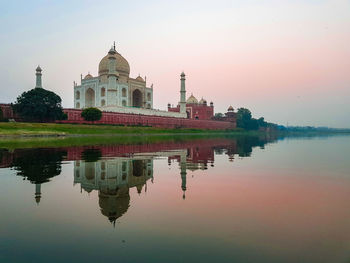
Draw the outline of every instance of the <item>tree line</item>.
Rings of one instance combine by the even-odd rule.
[[[236,115],[237,127],[240,128],[247,130],[255,130],[271,128],[272,129],[278,129],[278,125],[273,123],[266,122],[263,116],[257,119],[252,117],[252,114],[250,110],[246,108],[240,107],[242,108],[238,108]],[[224,117],[224,114],[220,113],[216,113],[214,117]]]

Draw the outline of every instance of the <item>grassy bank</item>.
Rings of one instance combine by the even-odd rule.
[[[203,130],[197,129],[165,129],[149,127],[131,127],[107,125],[89,125],[67,124],[41,123],[0,123],[0,136],[48,136],[81,135],[111,135],[132,134],[136,135],[143,134],[181,134],[210,133],[236,132],[238,133],[243,132],[238,130],[228,131]]]
[[[148,127],[127,127],[107,125],[82,125],[64,124],[32,123],[0,123],[0,148],[14,149],[19,148],[46,147],[61,147],[72,146],[95,145],[152,143],[164,141],[180,141],[193,140],[205,138],[232,137],[249,136],[263,136],[266,134],[259,132],[248,132],[240,130],[222,131],[199,130],[193,129],[163,129]]]

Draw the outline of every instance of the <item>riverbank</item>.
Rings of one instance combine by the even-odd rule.
[[[238,129],[234,130],[217,130],[173,129],[162,129],[150,127],[130,127],[106,125],[84,125],[62,124],[38,123],[0,123],[0,148],[12,149],[21,148],[44,147],[60,147],[73,146],[96,145],[119,144],[145,144],[166,141],[183,141],[200,139],[204,138],[235,137],[256,136],[261,137],[270,136],[264,132],[254,131],[246,131]]]
[[[212,130],[190,129],[167,129],[150,127],[136,126],[138,127],[127,126],[105,125],[92,125],[70,124],[44,123],[0,123],[0,137],[16,136],[31,137],[67,136],[104,135],[112,136],[115,135],[134,135],[157,134],[193,134],[206,133],[210,134],[227,133],[233,133],[238,134],[247,132],[239,129],[231,130]]]

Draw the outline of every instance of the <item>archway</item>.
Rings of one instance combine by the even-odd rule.
[[[132,94],[133,103],[133,107],[142,107],[142,94],[140,90],[136,89]]]
[[[85,107],[94,107],[95,105],[95,91],[93,89],[89,88],[86,92],[85,97]]]
[[[142,176],[143,175],[144,165],[142,160],[134,160],[132,161],[133,169],[133,176],[138,177]]]
[[[76,99],[80,99],[80,91],[76,91]]]

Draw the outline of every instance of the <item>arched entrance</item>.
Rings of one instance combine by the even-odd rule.
[[[138,177],[142,176],[143,175],[144,165],[142,160],[134,160],[132,161],[133,171],[133,176]]]
[[[95,105],[95,91],[93,89],[89,88],[86,92],[85,97],[85,107],[94,107]]]
[[[136,89],[137,90],[133,91],[132,95],[133,105],[132,103],[133,107],[142,107],[142,94],[140,90]]]

